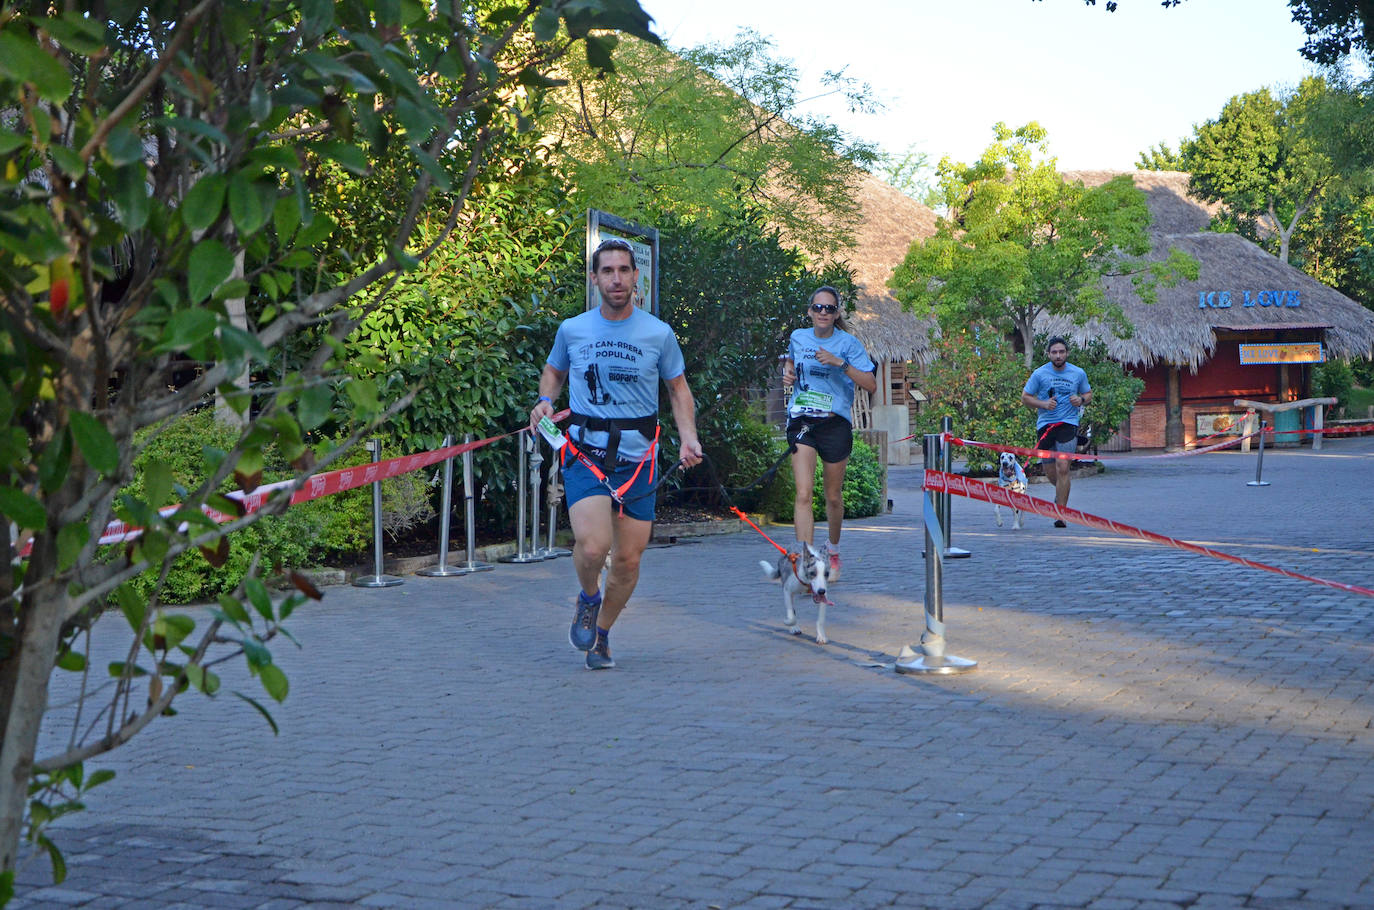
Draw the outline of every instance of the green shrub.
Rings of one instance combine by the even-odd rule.
[[[204,601],[234,589],[244,576],[256,554],[265,573],[322,564],[331,560],[352,560],[367,549],[372,539],[371,491],[367,486],[290,507],[282,515],[268,516],[229,536],[229,555],[224,567],[213,568],[198,551],[186,552],[173,561],[159,595],[162,602],[176,604]],[[124,492],[142,495],[142,466],[153,459],[169,465],[177,484],[188,489],[196,487],[211,470],[205,453],[232,448],[238,432],[216,421],[212,410],[208,408],[189,414],[155,433],[144,433],[138,441],[142,448],[135,462],[135,479]],[[427,472],[419,471],[383,480],[384,515],[401,517],[412,524],[433,515],[425,492]],[[264,461],[263,484],[293,477],[292,469],[269,451]],[[364,446],[357,446],[331,465],[331,469],[364,464],[372,459]],[[157,587],[158,575],[151,570],[132,582],[141,595],[149,595]],[[232,477],[219,485],[222,493],[237,489]],[[402,453],[396,448],[388,449],[384,439],[383,458]],[[338,444],[334,441],[325,441],[323,449]]]
[[[1339,402],[1333,409],[1333,413],[1341,411],[1348,406],[1355,383],[1355,374],[1349,362],[1342,360],[1334,360],[1315,365],[1312,372],[1312,397],[1335,397]]]
[[[856,438],[846,471],[845,481],[842,491],[846,519],[867,517],[878,514],[883,510],[882,491],[886,467],[879,461],[875,449]],[[779,521],[794,521],[795,487],[790,464],[785,464],[761,501],[759,508]],[[825,501],[823,491],[822,466],[818,461],[812,497],[813,518],[819,523],[825,522]]]

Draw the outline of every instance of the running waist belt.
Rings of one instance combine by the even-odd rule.
[[[607,418],[574,413],[570,417],[570,425],[583,427],[587,430],[608,432],[608,439],[600,466],[604,473],[609,474],[613,472],[618,460],[618,451],[623,430],[635,430],[647,439],[654,440],[658,429],[657,415],[629,418]]]

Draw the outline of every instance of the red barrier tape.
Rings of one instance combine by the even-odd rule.
[[[1050,502],[979,480],[933,470],[925,470],[923,489],[938,492],[945,492],[1062,520],[1199,554],[1352,593],[1374,597],[1374,590],[1354,585],[1309,576],[1229,554],[1207,547],[1148,531],[1068,507],[1060,507]]]
[[[1256,433],[1234,438],[1226,442],[1189,450],[1152,455],[1112,454],[1099,455],[1070,453],[1010,446],[958,438],[950,434],[947,440],[954,445],[983,448],[1001,452],[1011,452],[1035,458],[1086,461],[1090,462],[1113,458],[1177,458],[1221,450],[1238,445],[1245,440],[1259,436],[1257,431]]]
[[[527,431],[527,426],[518,430],[479,440],[406,456],[336,470],[310,476],[299,481],[293,479],[259,486],[249,493],[240,490],[225,494],[227,498],[241,502],[244,515],[259,511],[276,492],[297,487],[290,497],[290,506],[353,489],[384,479],[411,472]],[[128,541],[139,537],[144,529],[116,520],[108,524],[97,544],[105,545]],[[201,506],[202,511],[219,524],[234,520],[241,516],[223,513],[208,506]],[[159,509],[159,514],[165,518],[175,514],[182,506],[178,504]],[[553,415],[552,420],[559,423],[572,412],[566,409]],[[29,555],[33,546],[30,540],[19,550],[21,558]]]

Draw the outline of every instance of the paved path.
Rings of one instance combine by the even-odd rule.
[[[185,699],[180,717],[161,722],[101,763],[120,775],[53,831],[73,869],[64,885],[44,887],[45,867],[27,868],[16,907],[775,908],[952,907],[1374,907],[1374,600],[1165,548],[1029,517],[1025,531],[996,528],[989,505],[954,500],[954,542],[975,556],[945,566],[950,652],[980,661],[971,674],[941,678],[898,676],[889,667],[899,648],[920,638],[923,591],[917,468],[894,468],[890,478],[893,513],[849,524],[828,647],[782,632],[780,596],[755,565],[773,552],[753,531],[651,550],[638,594],[612,638],[619,669],[589,674],[565,641],[573,583],[567,559],[451,579],[410,578],[393,590],[337,587],[291,622],[304,649],[276,649],[293,685],[276,736],[237,699]],[[1312,451],[1267,452],[1264,488],[1252,488],[1254,454],[1112,461],[1109,473],[1075,481],[1072,506],[1320,577],[1374,584],[1374,439],[1347,439]]]

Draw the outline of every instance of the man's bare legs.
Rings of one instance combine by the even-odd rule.
[[[607,554],[613,554],[597,623],[601,629],[609,631],[624,608],[637,584],[642,556],[650,539],[652,523],[619,514],[615,503],[609,496],[589,496],[573,504],[569,509],[570,521],[575,538],[573,558],[579,583],[588,597],[598,591]]]

